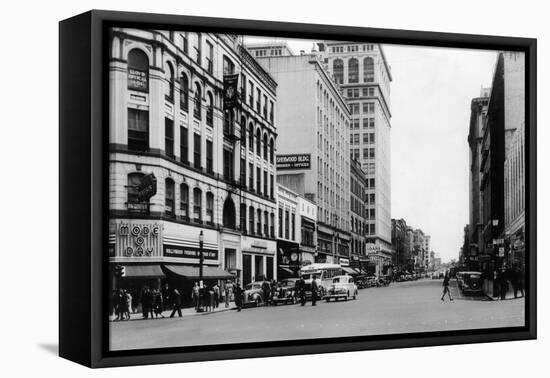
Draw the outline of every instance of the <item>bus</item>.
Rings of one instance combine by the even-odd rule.
[[[340,264],[322,263],[314,263],[302,267],[299,273],[306,283],[306,293],[311,293],[311,284],[313,276],[316,276],[319,289],[318,290],[318,298],[322,299],[326,294],[328,289],[332,283],[333,277],[345,274],[344,273]]]

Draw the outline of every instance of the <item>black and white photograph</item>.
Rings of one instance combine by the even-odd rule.
[[[372,41],[297,39],[179,29],[170,30],[113,26],[108,32],[108,252],[108,286],[106,290],[109,351],[116,351],[456,331],[526,327],[527,270],[526,211],[526,59],[525,52],[390,44]]]

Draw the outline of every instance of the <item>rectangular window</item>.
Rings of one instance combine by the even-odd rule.
[[[373,178],[369,179],[369,188],[373,189],[374,187],[375,189],[375,180],[376,179]]]
[[[375,143],[375,135],[374,133],[370,133],[370,143]]]
[[[195,133],[194,136],[194,167],[198,169],[201,169],[201,137],[200,135]]]
[[[208,56],[207,59],[207,70],[211,75],[213,72],[213,62],[214,52],[213,45],[208,41],[206,41],[207,47],[207,52]]]
[[[257,88],[256,91],[256,110],[259,115],[261,112],[261,92],[259,88]]]
[[[256,169],[256,189],[258,194],[261,194],[261,169],[262,168],[258,167]]]
[[[193,194],[193,207],[194,219],[198,221],[202,220],[202,200],[201,195],[202,197],[202,193],[199,189],[194,189]]]
[[[232,151],[225,149],[224,148],[223,153],[224,179],[228,181],[233,181],[233,166],[234,168],[233,158],[234,156]]]
[[[369,143],[369,135],[368,133],[364,133],[363,136],[363,143],[365,144]]]
[[[272,174],[270,174],[270,198],[273,199],[274,199],[274,175]]]
[[[247,80],[245,75],[243,74],[241,74],[241,97],[242,101],[246,102],[247,90],[246,83],[247,85]]]
[[[359,128],[360,119],[359,121],[359,119],[353,119],[351,124],[353,129],[356,130],[360,129]]]
[[[285,223],[284,227],[285,231],[285,239],[289,239],[289,215],[290,215],[288,210],[285,210]]]
[[[249,189],[253,191],[254,189],[254,168],[253,163],[249,163]]]
[[[246,184],[246,160],[242,158],[241,157],[240,164],[240,182],[241,186],[245,186]]]
[[[274,105],[273,101],[270,101],[270,109],[269,120],[272,125],[274,122]]]
[[[268,191],[268,175],[267,171],[264,171],[263,176],[264,183],[263,184],[263,189],[264,189],[263,193],[266,197],[267,196],[269,192]]]
[[[295,213],[292,213],[291,216],[291,239],[294,240],[296,239],[295,234],[295,230],[296,226],[295,221]]]
[[[278,232],[279,238],[282,238],[283,236],[283,210],[284,209],[280,208],[278,210],[278,218],[279,222],[278,227]]]
[[[370,149],[366,148],[363,148],[363,159],[367,159],[368,157],[368,150]]]
[[[369,215],[370,219],[374,219],[375,217],[375,210],[376,209],[373,208],[369,209]]]
[[[257,233],[258,235],[262,235],[262,228],[261,213],[262,213],[261,209],[257,209]]]
[[[371,159],[375,157],[375,150],[374,148],[370,148],[369,151],[369,158],[371,158]]]
[[[181,34],[182,40],[182,49],[184,53],[184,54],[188,54],[188,33],[186,32]]]
[[[267,119],[268,115],[267,110],[268,103],[267,96],[265,95],[263,95],[263,115],[264,119]]]
[[[207,193],[206,200],[206,220],[211,224],[213,224],[213,220],[214,220],[213,216],[214,210],[214,197],[211,193]]]
[[[128,111],[128,149],[132,151],[148,151],[149,147],[149,112],[147,111],[129,108]]]
[[[188,129],[182,126],[180,128],[180,159],[183,163],[188,164]]]
[[[255,231],[254,224],[254,211],[253,207],[250,207],[249,210],[249,230],[251,234],[254,234],[254,229]]]
[[[174,133],[173,120],[169,119],[170,118],[165,118],[165,152],[167,156],[173,158],[174,156]]]
[[[188,212],[189,206],[189,193],[188,186],[184,184],[181,184],[180,189],[180,205],[181,217],[186,218],[188,218],[189,214]]]
[[[170,180],[166,179],[165,196],[165,213],[168,215],[174,215],[174,199],[175,195],[174,190],[174,182]]]
[[[254,85],[252,81],[249,81],[249,89],[250,87],[249,96],[249,103],[250,107],[253,107],[254,105]]]
[[[246,233],[246,206],[245,204],[241,204],[240,209],[240,214],[239,212],[240,220],[240,228],[242,232]]]
[[[207,140],[206,143],[206,172],[212,174],[213,172],[213,143],[211,140]]]
[[[267,211],[264,211],[264,236],[269,236],[269,215]]]

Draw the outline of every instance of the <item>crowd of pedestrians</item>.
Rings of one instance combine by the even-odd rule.
[[[518,293],[521,294],[521,297],[524,297],[524,274],[516,265],[511,268],[502,267],[501,269],[494,272],[494,282],[493,284],[495,288],[494,293],[496,297],[502,300],[506,299],[506,295],[509,289],[510,289],[509,284],[511,285],[514,294],[514,298],[518,298]]]

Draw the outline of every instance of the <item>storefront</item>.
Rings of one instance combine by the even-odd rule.
[[[255,281],[277,279],[276,260],[276,242],[274,241],[246,236],[242,236],[241,240],[242,260],[242,284],[244,285]]]
[[[217,230],[203,228],[163,221],[127,220],[111,221],[109,238],[110,268],[112,275],[112,289],[127,289],[138,302],[144,288],[158,289],[164,293],[176,287],[181,293],[183,305],[190,305],[192,288],[195,282],[199,282],[201,275],[201,254],[203,259],[202,270],[202,280],[207,285],[220,284],[220,280],[233,279],[234,275],[224,270],[221,261]]]

